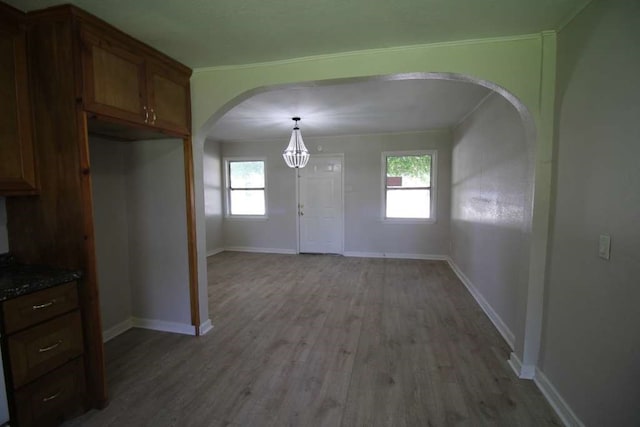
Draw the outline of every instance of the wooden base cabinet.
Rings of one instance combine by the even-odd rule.
[[[83,411],[85,404],[86,396],[82,322],[78,307],[77,282],[68,283],[2,302],[2,314],[3,326],[2,333],[4,361],[12,423],[20,427],[59,425],[63,420]]]
[[[84,370],[82,358],[77,358],[16,392],[15,396],[16,414],[15,418],[19,427],[39,426],[37,427],[57,426],[67,419],[71,418],[82,410],[81,402],[84,395]]]

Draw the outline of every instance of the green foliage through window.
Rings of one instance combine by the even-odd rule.
[[[417,151],[415,152],[391,152],[383,153],[383,174],[384,198],[383,213],[385,219],[410,219],[425,220],[432,219],[432,198],[434,192],[431,174],[435,172],[435,151]]]
[[[387,177],[397,177],[412,178],[411,181],[422,186],[430,186],[431,162],[431,155],[405,155],[403,156],[388,156],[386,161],[387,163]]]

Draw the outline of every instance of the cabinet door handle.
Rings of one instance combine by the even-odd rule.
[[[144,122],[147,123],[149,122],[149,112],[147,106],[143,106],[144,114]]]
[[[154,109],[151,109],[152,117],[152,124],[155,124],[157,117],[156,113]]]
[[[56,393],[47,397],[44,397],[42,400],[43,403],[56,399],[61,393],[63,391],[61,390]]]
[[[61,344],[63,343],[63,340],[58,340],[57,342],[49,346],[43,348],[39,348],[39,353],[42,353],[50,351],[56,348]]]
[[[53,299],[48,302],[43,304],[38,305],[34,305],[32,306],[32,310],[38,310],[50,307],[51,306],[57,302],[55,301],[57,300]]]

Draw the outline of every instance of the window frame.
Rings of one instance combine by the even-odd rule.
[[[437,208],[437,150],[433,149],[425,150],[391,151],[382,152],[381,157],[381,221],[387,223],[398,223],[402,224],[419,223],[435,223],[437,219],[436,216]],[[386,207],[387,197],[387,158],[390,157],[413,156],[411,155],[427,155],[431,156],[430,185],[430,218],[391,218],[387,217]]]
[[[267,173],[267,162],[266,157],[223,157],[224,168],[223,172],[224,184],[224,200],[225,218],[235,220],[264,220],[268,219],[268,203],[267,190],[268,186]],[[264,188],[246,188],[250,190],[264,190],[264,203],[265,211],[264,215],[242,214],[231,214],[231,193],[230,164],[234,162],[263,162],[264,168]],[[241,189],[243,188],[236,188],[236,190]]]

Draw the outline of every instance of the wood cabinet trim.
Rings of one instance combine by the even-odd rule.
[[[199,335],[200,321],[198,278],[197,254],[196,223],[194,179],[194,172],[192,142],[190,136],[183,140],[185,179],[187,223],[188,256],[189,268],[189,284],[191,317],[191,321],[196,331],[196,335]]]

